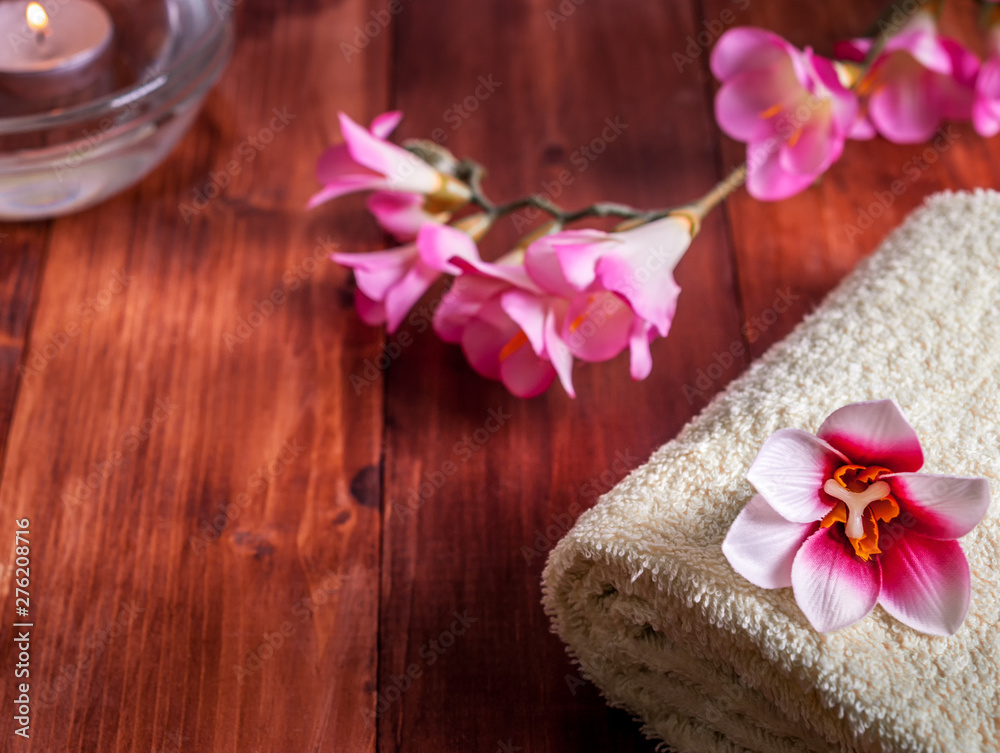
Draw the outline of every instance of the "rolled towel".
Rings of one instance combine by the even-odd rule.
[[[576,662],[612,703],[642,717],[645,732],[685,753],[918,752],[967,753],[1000,749],[1000,430],[1000,193],[982,192],[938,194],[910,218],[782,342],[773,347],[667,444],[586,512],[552,552],[543,576],[544,606]],[[949,639],[921,634],[893,619],[880,607],[856,625],[829,634],[816,633],[799,610],[791,589],[762,590],[735,573],[720,548],[729,527],[754,492],[745,475],[764,441],[779,428],[800,428],[814,433],[827,415],[848,403],[893,397],[920,436],[926,459],[923,472],[988,478],[994,501],[981,525],[961,540],[972,573],[972,605],[964,626]]]

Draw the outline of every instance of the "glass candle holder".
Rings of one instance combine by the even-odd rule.
[[[231,55],[233,44],[232,4],[240,0],[100,0],[114,24],[114,37],[104,60],[76,88],[36,86],[28,93],[23,85],[6,85],[0,71],[0,221],[50,218],[89,207],[136,183],[161,162],[191,125],[207,93],[220,76]],[[51,0],[51,25],[59,24],[59,6],[67,0]],[[11,35],[0,43],[11,43]]]

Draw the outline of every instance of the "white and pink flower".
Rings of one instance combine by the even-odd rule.
[[[977,57],[958,42],[940,35],[935,17],[924,11],[916,14],[899,33],[890,38],[869,71],[856,88],[863,99],[864,109],[852,135],[856,138],[869,138],[876,132],[895,143],[919,143],[930,139],[946,120],[968,120],[972,115],[980,63]],[[862,62],[872,48],[873,40],[866,38],[838,43],[835,50],[840,59],[856,62]]]
[[[984,517],[991,499],[987,480],[919,473],[924,458],[918,437],[893,400],[883,400],[845,405],[827,418],[815,436],[797,429],[780,429],[764,443],[747,476],[758,492],[735,520],[721,548],[734,569],[754,584],[767,590],[792,586],[797,603],[811,624],[821,632],[838,630],[863,619],[878,604],[898,620],[918,631],[941,636],[954,634],[964,622],[970,603],[970,570],[957,539],[969,533]]]
[[[342,112],[339,117],[345,143],[329,148],[320,158],[317,165],[317,177],[324,187],[309,200],[309,208],[349,193],[361,191],[383,191],[416,195],[429,217],[455,209],[467,203],[472,196],[468,186],[451,176],[441,172],[409,151],[386,140],[402,117],[400,112],[387,112],[375,118],[367,130]],[[377,217],[393,234],[397,234],[393,224],[404,221],[397,218],[396,214],[412,215],[414,204],[375,198],[375,207],[370,207]]]
[[[715,101],[716,118],[723,131],[733,138],[747,143],[747,190],[758,200],[777,200],[789,197],[807,188],[840,157],[855,120],[858,105],[856,96],[841,83],[832,62],[815,54],[809,48],[802,52],[773,32],[747,27],[730,30],[721,37],[711,55],[711,69],[722,84]]]
[[[680,290],[673,276],[674,269],[691,243],[694,218],[677,213],[626,231],[606,232],[594,229],[569,230],[542,236],[527,247],[524,265],[531,279],[547,293],[570,301],[561,336],[576,357],[589,362],[609,360],[626,348],[630,349],[631,373],[634,379],[644,379],[651,371],[650,341],[658,335],[667,336],[675,313]]]
[[[353,270],[357,286],[355,293],[355,304],[362,320],[371,325],[385,324],[390,334],[399,327],[411,309],[443,273],[456,274],[460,271],[451,265],[430,266],[422,259],[415,241],[390,250],[360,253],[335,253],[330,256],[332,260]],[[452,231],[472,240],[468,234],[480,237],[488,228],[491,220],[482,213],[468,216],[458,221]],[[423,223],[438,226],[436,222]]]
[[[459,273],[453,286],[443,298],[435,314],[434,329],[444,341],[460,344],[470,365],[483,376],[500,381],[517,397],[532,397],[544,392],[558,375],[568,395],[575,396],[572,380],[573,359],[559,331],[567,309],[567,302],[547,294],[532,281],[517,253],[496,262],[483,262],[473,238],[448,226],[428,224],[421,229],[417,242],[424,263],[438,271],[455,270]]]

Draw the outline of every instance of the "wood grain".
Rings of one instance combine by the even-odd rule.
[[[547,553],[580,513],[677,430],[760,353],[783,336],[926,195],[939,189],[997,185],[1000,145],[958,125],[947,147],[911,170],[926,148],[854,141],[819,185],[788,201],[764,205],[739,192],[709,219],[676,273],[683,291],[672,333],[653,345],[654,372],[641,384],[629,379],[627,359],[577,368],[575,402],[559,389],[523,402],[472,372],[457,349],[440,343],[428,328],[437,288],[399,333],[388,337],[357,319],[348,274],[325,261],[331,246],[364,251],[385,243],[356,196],[306,213],[316,155],[339,138],[337,111],[363,121],[392,106],[406,111],[400,137],[430,137],[489,166],[488,190],[498,200],[538,191],[570,207],[601,199],[664,207],[697,197],[743,158],[743,147],[721,136],[713,120],[709,49],[724,28],[751,22],[828,53],[836,39],[863,32],[880,11],[877,0],[802,9],[794,0],[691,0],[661,4],[630,0],[399,0],[309,0],[292,4],[249,0],[238,4],[239,41],[232,64],[179,149],[140,186],[92,210],[49,223],[0,226],[0,443],[0,535],[7,541],[0,580],[0,666],[13,672],[13,531],[16,518],[32,520],[32,739],[14,738],[11,716],[0,717],[0,750],[41,752],[194,753],[654,750],[627,713],[611,709],[576,672],[541,611],[539,578]],[[946,25],[967,38],[973,33],[970,0],[950,3]],[[488,243],[488,254],[503,253],[528,227],[506,219]],[[873,202],[898,179],[906,188],[874,217]],[[12,707],[13,681],[4,676],[3,704]],[[219,193],[200,209],[199,193]]]
[[[653,750],[625,713],[607,710],[589,685],[581,683],[540,608],[540,575],[546,554],[579,513],[672,434],[741,367],[735,362],[689,401],[681,393],[740,338],[733,272],[720,214],[714,216],[677,273],[683,292],[673,333],[654,345],[654,373],[646,382],[632,383],[625,358],[576,370],[577,401],[569,400],[557,386],[540,399],[519,401],[474,374],[457,351],[423,332],[388,373],[380,689],[405,684],[405,673],[420,674],[398,698],[386,700],[379,727],[379,748],[384,751],[475,750]],[[565,15],[557,2],[514,2],[413,4],[399,17],[396,105],[408,113],[403,128],[407,137],[443,131],[446,145],[458,154],[480,156],[488,163],[490,191],[502,199],[541,190],[569,207],[604,198],[655,206],[678,203],[708,189],[716,178],[716,141],[706,101],[704,70],[697,65],[680,72],[666,50],[681,48],[696,24],[687,5],[591,0]],[[436,651],[451,631],[456,612],[475,620],[448,650]],[[583,150],[617,120],[625,128],[590,159]],[[482,78],[500,83],[473,111],[472,105]],[[507,244],[517,236],[512,223],[499,229]]]
[[[141,186],[94,210],[55,221],[32,320],[31,348],[73,325],[67,345],[19,388],[0,493],[1,535],[12,543],[14,518],[31,519],[33,727],[29,742],[14,737],[9,713],[0,722],[1,747],[29,751],[373,751],[375,730],[364,722],[376,680],[379,546],[378,491],[355,498],[350,482],[379,463],[383,396],[378,387],[356,396],[347,377],[380,350],[380,332],[347,325],[354,318],[345,274],[326,261],[329,251],[315,240],[332,236],[346,248],[370,247],[380,239],[373,225],[347,206],[306,215],[315,157],[335,137],[338,108],[371,117],[386,98],[388,38],[373,39],[364,57],[346,63],[336,46],[368,19],[368,3],[349,1],[297,5],[249,3],[242,7],[240,43],[229,69],[181,148]],[[13,588],[6,576],[1,590],[0,663],[12,668]],[[184,207],[214,184],[220,194],[186,222]],[[22,310],[9,321],[23,321],[26,295],[7,299]],[[4,704],[12,707],[13,685],[4,678]]]

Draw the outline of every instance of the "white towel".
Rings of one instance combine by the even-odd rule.
[[[629,709],[645,721],[644,732],[688,753],[871,751],[965,753],[1000,749],[1000,381],[1000,193],[982,192],[933,196],[784,341],[776,345],[671,441],[584,514],[551,554],[544,575],[544,605],[568,650],[613,705]],[[891,618],[880,608],[857,625],[825,636],[813,630],[797,607],[791,589],[760,590],[734,572],[719,548],[730,524],[754,492],[745,475],[763,441],[777,429],[792,427],[814,432],[829,413],[847,403],[894,397],[916,430],[926,453],[925,472],[989,478],[993,503],[984,521],[961,541],[972,571],[972,607],[963,628],[951,639],[921,635]]]

